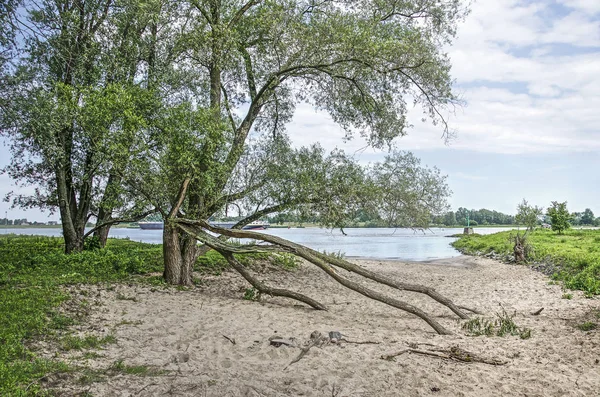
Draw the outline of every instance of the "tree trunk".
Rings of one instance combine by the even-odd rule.
[[[112,215],[115,204],[115,200],[117,199],[117,195],[116,191],[120,185],[122,179],[112,172],[109,176],[99,208],[97,220],[97,226],[107,222],[108,222],[112,219]],[[99,227],[94,233],[94,237],[98,239],[99,244],[101,249],[105,247],[110,229],[110,225]]]
[[[196,239],[184,233],[181,233],[178,228],[170,226],[165,222],[163,233],[164,279],[167,283],[172,285],[193,286],[193,267],[197,258],[198,252]]]
[[[181,280],[182,258],[179,237],[179,233],[177,229],[168,225],[165,221],[163,232],[163,245],[164,267],[164,271],[163,275],[165,280],[168,284],[179,285]]]

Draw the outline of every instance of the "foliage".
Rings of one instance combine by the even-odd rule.
[[[127,240],[110,240],[106,250],[87,251],[72,255],[64,255],[64,241],[60,238],[9,235],[0,237],[0,313],[0,387],[0,396],[25,395],[24,389],[29,385],[28,394],[34,394],[40,390],[36,380],[51,372],[71,371],[65,363],[38,358],[27,346],[27,342],[37,338],[48,337],[74,323],[73,319],[66,317],[58,309],[59,305],[70,298],[60,287],[66,285],[78,283],[97,283],[130,280],[137,275],[162,270],[161,246],[131,242]],[[58,341],[65,349],[88,348],[113,341],[113,337],[97,338],[92,336],[81,338],[66,336]]]
[[[244,294],[243,299],[253,301],[259,300],[260,294],[255,288],[246,288],[244,292]]]
[[[107,335],[101,338],[93,335],[88,335],[84,337],[80,337],[71,335],[67,335],[61,339],[61,348],[66,351],[73,350],[91,349],[95,349],[103,346],[110,343],[116,343],[116,338],[112,335]]]
[[[583,331],[590,331],[596,329],[598,325],[594,322],[588,321],[581,324],[577,325],[577,329],[578,328]]]
[[[552,230],[557,231],[559,235],[571,227],[570,221],[572,218],[570,214],[567,209],[567,202],[560,203],[556,201],[552,201],[551,206],[547,211],[547,215],[550,217],[551,221]]]
[[[531,335],[531,330],[527,328],[522,328],[517,326],[513,319],[516,314],[516,312],[511,315],[502,307],[502,312],[496,313],[494,320],[487,319],[480,317],[475,317],[462,324],[462,328],[471,336],[497,336],[502,337],[507,335],[518,336],[522,339],[528,339]]]
[[[270,256],[270,260],[273,264],[282,268],[286,270],[293,270],[297,269],[300,263],[299,259],[294,255],[286,253],[281,253],[279,254],[274,254]]]
[[[558,235],[548,230],[536,230],[528,235],[529,243],[533,248],[529,258],[543,270],[548,270],[555,279],[562,280],[567,288],[582,290],[591,295],[600,295],[600,243],[600,230],[567,230],[562,235]],[[463,253],[473,255],[482,255],[493,253],[505,258],[512,258],[513,248],[510,239],[511,232],[507,231],[488,235],[473,235],[463,236],[451,244]]]
[[[539,221],[539,217],[543,215],[543,208],[541,207],[529,205],[529,204],[524,198],[523,201],[517,205],[517,214],[515,217],[516,224],[525,225],[530,232],[535,228]]]

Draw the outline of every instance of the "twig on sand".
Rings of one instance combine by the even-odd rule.
[[[541,308],[536,311],[531,313],[531,315],[537,316],[538,315],[544,310],[544,307]]]
[[[493,358],[490,359],[482,357],[462,349],[457,346],[454,346],[449,349],[437,348],[439,349],[426,350],[411,348],[404,349],[397,352],[382,355],[380,359],[392,360],[393,358],[406,353],[412,353],[431,356],[444,359],[452,360],[469,363],[476,362],[492,365],[504,365],[509,362]]]
[[[151,386],[158,385],[157,383],[150,383],[146,385],[137,391],[135,394],[136,395],[140,394],[140,393],[146,389]]]
[[[223,337],[229,341],[234,345],[236,345],[236,343],[235,339],[227,336],[223,334],[222,335]]]
[[[311,335],[308,343],[305,347],[301,348],[301,351],[298,356],[287,365],[284,370],[293,364],[301,360],[308,352],[311,348],[317,345],[321,346],[322,344],[330,342],[328,336],[323,336],[320,332],[314,331]]]
[[[341,341],[346,343],[353,344],[379,344],[382,342],[376,341],[354,341],[343,338],[342,337]]]

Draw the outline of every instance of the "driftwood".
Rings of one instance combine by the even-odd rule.
[[[222,336],[234,345],[236,345],[236,342],[234,338],[226,336],[227,335],[222,334]]]
[[[301,348],[301,351],[298,356],[287,365],[284,370],[293,364],[301,360],[308,352],[312,347],[317,346],[321,346],[326,343],[329,343],[330,339],[326,336],[323,336],[319,331],[314,331],[311,335],[308,344],[304,347]]]
[[[275,236],[243,230],[217,228],[202,220],[197,221],[182,219],[173,220],[179,228],[220,253],[226,258],[233,268],[237,271],[260,292],[275,296],[282,296],[301,301],[316,309],[325,310],[325,306],[311,298],[295,292],[282,289],[271,288],[265,285],[251,275],[249,271],[234,258],[233,254],[268,252],[288,252],[305,259],[322,270],[340,284],[365,296],[414,315],[424,320],[439,334],[452,334],[445,328],[430,316],[419,308],[408,303],[386,295],[345,277],[335,270],[336,267],[399,290],[421,293],[426,295],[447,307],[458,316],[463,319],[469,318],[464,310],[479,313],[474,309],[462,309],[450,300],[431,288],[421,285],[398,282],[391,278],[375,273],[342,259],[323,254],[306,247]],[[250,239],[267,242],[270,246],[235,246],[206,233],[204,229],[231,238]]]
[[[531,315],[537,316],[538,315],[544,310],[544,307],[541,308],[536,311],[531,313]]]
[[[448,360],[452,360],[461,362],[470,363],[477,362],[492,365],[504,365],[509,362],[493,358],[486,358],[462,349],[457,346],[453,346],[449,349],[437,348],[429,350],[425,350],[411,347],[392,353],[382,355],[380,359],[391,360],[396,357],[407,353],[411,353],[430,356]]]

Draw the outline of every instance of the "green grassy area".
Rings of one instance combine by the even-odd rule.
[[[111,335],[100,338],[92,335],[75,336],[68,332],[68,327],[81,319],[68,317],[59,310],[60,305],[71,298],[64,286],[79,284],[106,284],[107,288],[111,288],[109,283],[122,282],[138,282],[164,285],[161,277],[149,274],[163,271],[163,254],[161,245],[139,243],[123,239],[109,239],[106,249],[86,251],[65,256],[63,239],[56,237],[9,235],[0,236],[0,396],[14,396],[45,395],[38,381],[50,373],[81,371],[62,362],[38,357],[32,347],[35,340],[42,339],[53,342],[58,349],[65,351],[97,348],[116,341]],[[198,259],[195,269],[201,273],[219,274],[229,266],[224,258],[213,250]],[[288,255],[251,254],[237,257],[243,264],[255,259],[269,259],[273,265],[289,270],[298,264]],[[135,297],[118,295],[117,299],[135,301]],[[123,367],[127,372],[140,370]]]
[[[43,394],[37,381],[49,372],[64,372],[72,370],[65,363],[39,358],[28,346],[30,341],[40,338],[58,338],[58,333],[77,321],[61,314],[58,309],[59,305],[70,298],[61,286],[73,284],[109,282],[129,280],[137,275],[159,271],[162,267],[162,251],[160,246],[137,243],[126,240],[110,240],[106,249],[99,251],[88,251],[68,256],[63,253],[63,242],[61,238],[9,235],[0,237],[0,396],[18,396]],[[91,337],[80,339],[67,335],[59,340],[63,349],[77,349],[87,347],[96,347],[105,342]]]
[[[550,269],[554,279],[563,281],[566,288],[582,290],[589,295],[600,295],[600,230],[583,229],[579,230],[569,229],[561,235],[549,230],[536,230],[528,235],[528,241],[532,248],[528,261],[540,265],[542,270]],[[463,253],[471,255],[482,255],[494,253],[506,259],[513,254],[513,244],[510,237],[517,231],[507,231],[488,235],[475,235],[463,236],[451,244]]]

